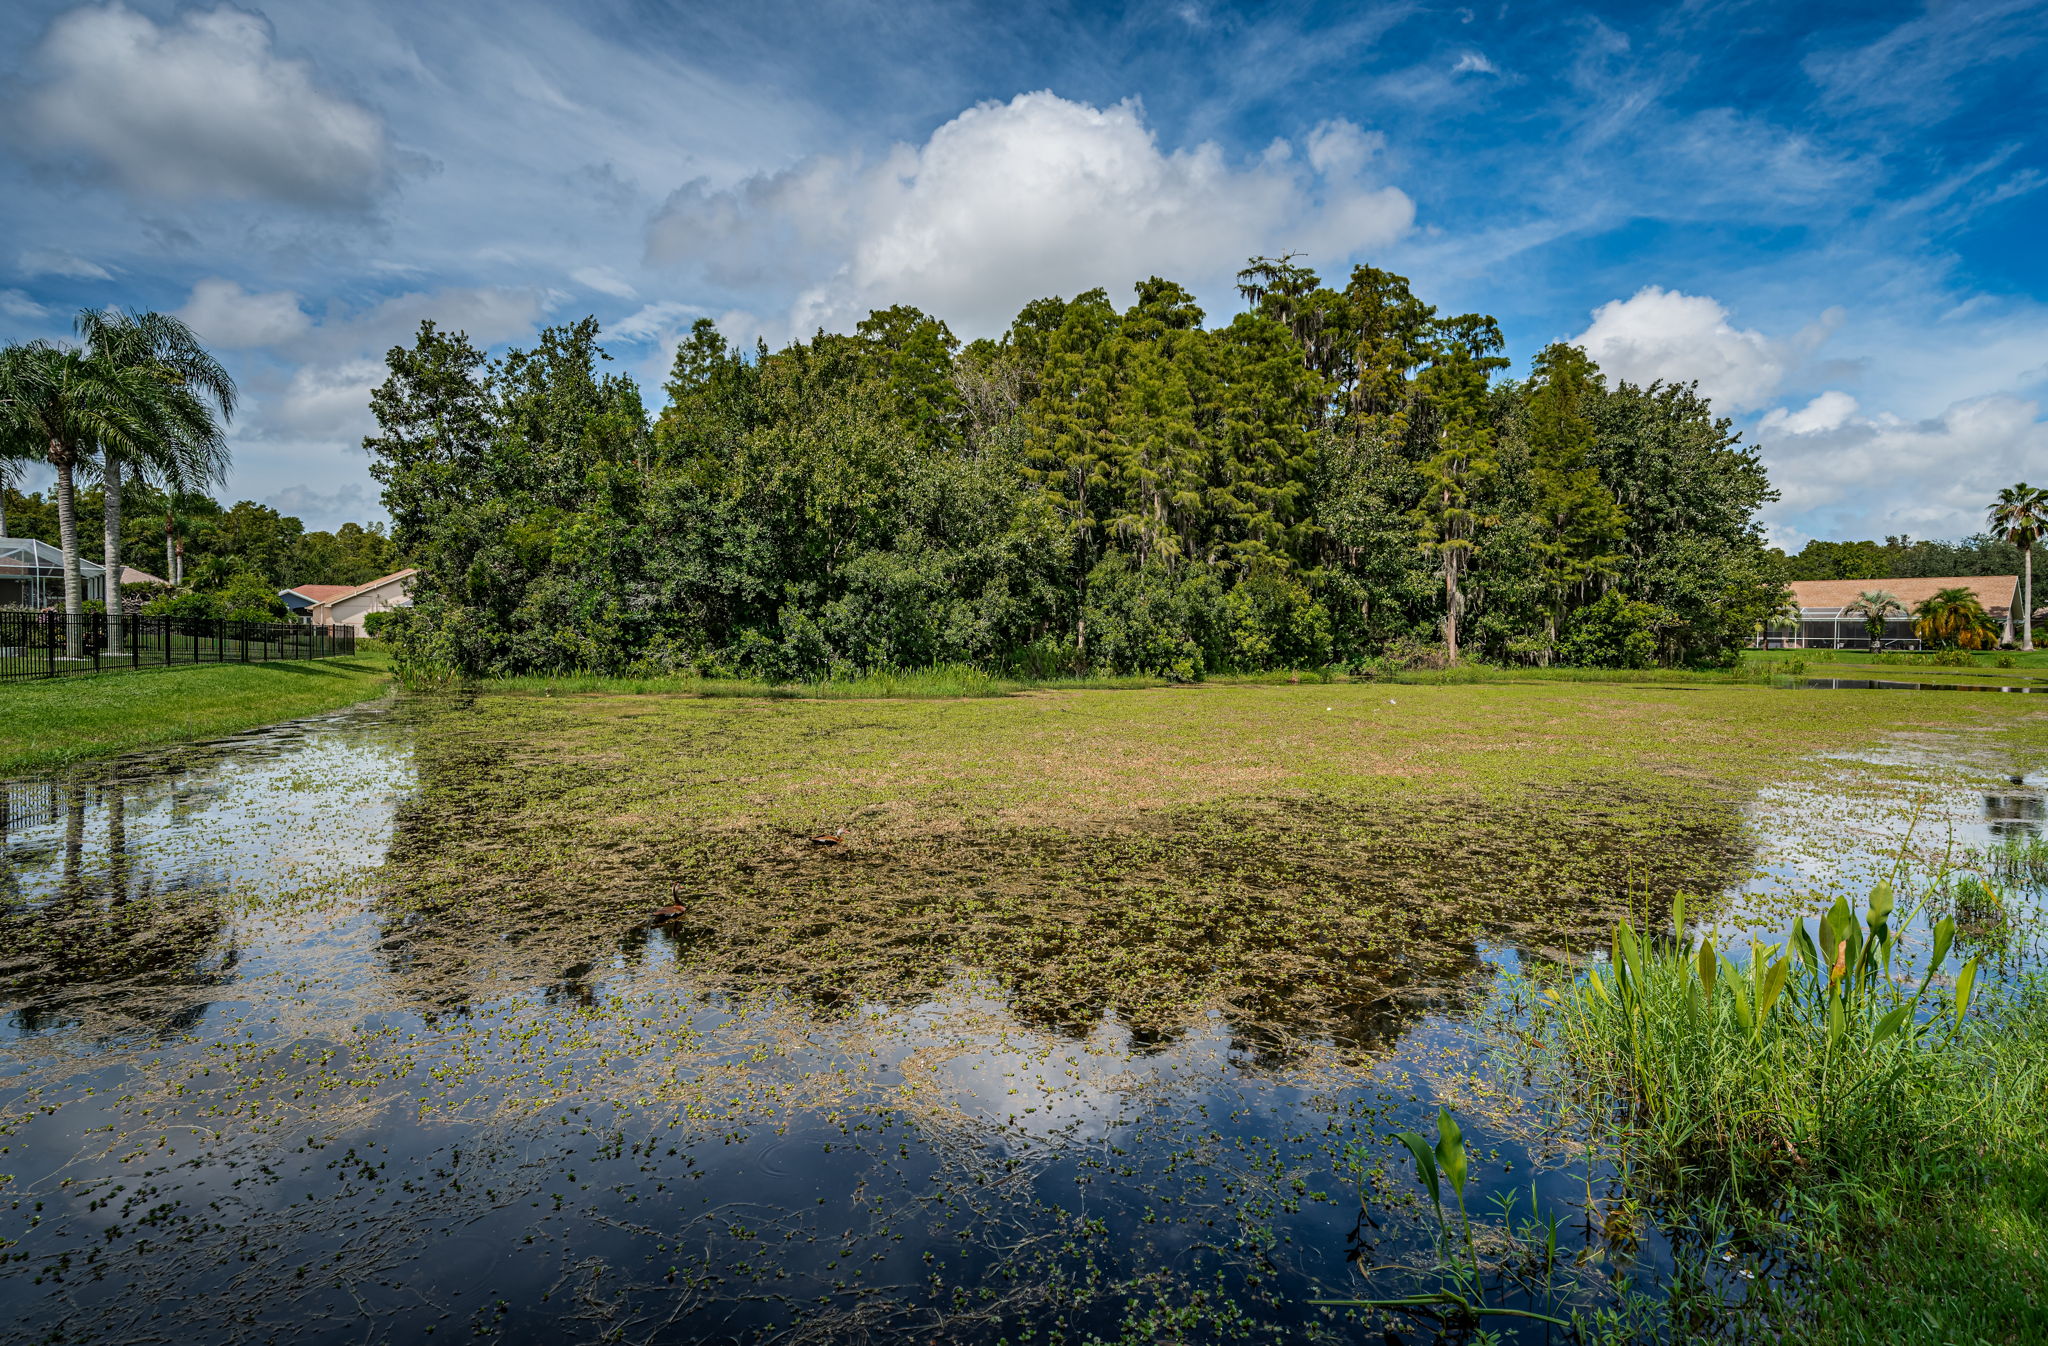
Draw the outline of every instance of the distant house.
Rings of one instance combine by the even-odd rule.
[[[309,614],[315,606],[354,591],[357,586],[343,585],[305,585],[280,591],[279,597],[294,618],[302,620],[310,620]]]
[[[1869,640],[1865,618],[1859,614],[1842,612],[1864,592],[1887,591],[1909,611],[1941,589],[1964,588],[1974,594],[1985,611],[2003,627],[2019,605],[2019,581],[2016,575],[1902,579],[1802,581],[1788,585],[1799,612],[1798,621],[1772,622],[1762,643],[1771,648],[1867,648]],[[1920,649],[1911,615],[1889,617],[1879,644],[1886,649]]]
[[[368,614],[408,605],[410,588],[416,569],[406,569],[380,578],[361,586],[305,585],[281,591],[279,596],[296,618],[318,625],[349,629],[362,635],[362,621]]]

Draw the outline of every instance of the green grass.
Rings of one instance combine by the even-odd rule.
[[[346,706],[378,696],[390,683],[388,660],[376,655],[311,661],[191,666],[0,684],[0,773],[21,773],[155,745],[215,737]]]
[[[1812,939],[1798,926],[1783,946],[1732,960],[1711,948],[1617,929],[1612,962],[1545,991],[1520,1054],[1538,1077],[1551,1081],[1561,1118],[1600,1135],[1641,1196],[1703,1228],[1744,1230],[1770,1243],[1792,1232],[1805,1286],[1769,1308],[1775,1328],[1802,1342],[2030,1342],[2048,1339],[2048,1172],[2038,1141],[2048,1130],[2048,987],[2035,980],[1971,1004],[1976,960],[1966,962],[1948,987],[1939,969],[1957,930],[1946,918],[1935,925],[1932,950],[1907,951],[1893,936],[1890,887],[1874,892],[1867,916],[1838,900]]]
[[[1984,683],[1992,685],[2039,685],[2048,679],[2048,650],[2025,653],[2010,651],[1968,653],[1967,664],[1953,665],[1937,662],[1933,655],[1908,651],[1871,653],[1866,650],[1751,650],[1744,653],[1744,667],[1761,675],[1782,670],[1785,666],[1804,664],[1805,676],[1944,683]]]
[[[1100,690],[1165,687],[1165,680],[1141,676],[1108,676],[1085,678],[1028,679],[997,676],[969,666],[954,665],[921,670],[885,670],[849,678],[787,683],[678,674],[645,676],[588,674],[517,676],[480,679],[466,685],[482,691],[540,696],[626,695],[678,695],[715,698],[826,699],[949,699],[997,697],[1041,689]]]

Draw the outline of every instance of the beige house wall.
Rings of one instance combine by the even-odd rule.
[[[408,605],[409,577],[367,592],[348,595],[329,603],[315,605],[308,613],[313,624],[352,628],[356,635],[362,635],[362,621],[369,613],[389,610]]]

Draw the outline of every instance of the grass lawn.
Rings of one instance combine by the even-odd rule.
[[[377,655],[311,661],[187,666],[0,684],[0,773],[15,774],[153,745],[210,738],[336,709],[378,696],[390,683],[388,659]]]
[[[1865,650],[1770,650],[1745,652],[1744,667],[1757,674],[1779,671],[1789,664],[1803,664],[1806,677],[1829,677],[1888,681],[2017,686],[2048,686],[2048,649],[2025,653],[2013,651],[1971,653],[1968,665],[1950,666],[1936,663],[1931,656],[1912,651],[1873,655]]]

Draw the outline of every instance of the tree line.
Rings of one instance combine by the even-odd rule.
[[[406,661],[465,673],[686,668],[783,679],[956,661],[1041,674],[1083,667],[1191,678],[1213,670],[1313,666],[1425,651],[1506,661],[1616,665],[1729,663],[1782,598],[1756,515],[1773,494],[1759,460],[1691,385],[1610,383],[1581,349],[1556,344],[1537,355],[1530,379],[1508,379],[1498,324],[1482,314],[1440,314],[1397,275],[1362,265],[1338,288],[1290,258],[1259,259],[1240,274],[1241,310],[1214,326],[1182,286],[1151,277],[1120,310],[1103,290],[1027,303],[1002,338],[959,342],[941,319],[906,306],[877,311],[850,333],[738,350],[704,320],[679,344],[660,411],[651,415],[634,380],[610,370],[594,319],[554,328],[497,360],[430,322],[388,357],[369,448],[399,548],[423,573],[394,641]]]

